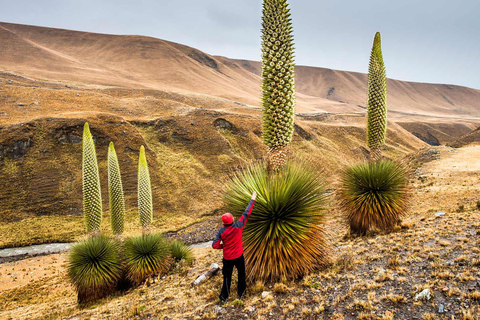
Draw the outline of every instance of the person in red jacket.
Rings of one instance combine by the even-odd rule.
[[[223,266],[222,270],[223,276],[223,286],[219,298],[223,302],[227,299],[230,293],[230,288],[232,277],[233,268],[236,267],[238,272],[238,297],[242,298],[246,290],[245,260],[243,254],[243,248],[242,237],[243,229],[251,213],[257,195],[254,191],[247,207],[241,217],[234,223],[232,213],[225,213],[222,217],[224,227],[219,230],[212,244],[213,249],[223,249]]]

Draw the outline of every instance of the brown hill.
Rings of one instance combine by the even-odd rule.
[[[139,145],[147,146],[155,197],[155,229],[160,231],[175,230],[204,219],[221,207],[221,192],[226,172],[251,160],[260,159],[264,153],[260,137],[260,63],[235,60],[209,55],[195,49],[163,40],[137,36],[118,36],[0,23],[0,81],[0,247],[42,242],[75,240],[83,233],[81,199],[81,129],[84,122],[89,121],[97,143],[103,189],[106,193],[106,145],[114,140],[120,161],[129,211],[126,229],[130,234],[138,230],[135,208],[136,198],[136,164]],[[298,67],[298,113],[293,147],[296,154],[310,157],[324,168],[329,182],[335,181],[335,173],[350,162],[365,159],[365,112],[364,107],[365,75],[318,68]],[[442,144],[462,135],[480,124],[474,106],[480,99],[479,91],[462,87],[406,83],[392,80],[389,130],[385,154],[390,157],[400,157],[426,145],[423,141],[431,131]],[[108,198],[104,193],[105,226],[108,230]],[[441,92],[455,107],[446,104],[446,100],[434,92]],[[414,137],[409,131],[420,134]]]
[[[473,130],[454,141],[448,144],[451,146],[455,148],[460,148],[468,145],[480,143],[480,127]]]
[[[210,95],[256,106],[260,105],[260,62],[228,59],[224,57],[212,56],[190,47],[150,37],[109,35],[6,23],[0,23],[0,42],[2,46],[0,53],[0,69],[36,79],[132,88],[144,88]],[[422,120],[421,117],[453,119],[480,119],[480,91],[460,86],[418,83],[389,80],[389,105],[391,118]],[[321,68],[299,66],[297,70],[298,112],[331,112],[335,113],[364,112],[366,96],[366,74]]]

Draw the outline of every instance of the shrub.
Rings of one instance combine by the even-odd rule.
[[[126,269],[128,278],[134,283],[138,284],[155,274],[167,271],[170,264],[169,255],[170,253],[168,244],[161,234],[144,234],[144,235],[128,239],[125,242]]]
[[[329,253],[325,230],[326,216],[324,206],[326,201],[325,188],[322,177],[316,169],[309,163],[295,163],[289,162],[276,173],[269,173],[266,165],[260,164],[251,165],[241,172],[236,174],[227,184],[224,195],[226,204],[232,214],[238,216],[243,213],[253,191],[257,192],[258,196],[252,213],[244,229],[243,239],[248,278],[267,280],[277,280],[283,278],[291,278],[301,276],[313,270],[326,262]]]
[[[102,297],[111,291],[121,276],[121,262],[119,256],[118,249],[114,241],[104,236],[99,235],[80,242],[74,245],[69,252],[68,263],[68,274],[77,291],[79,303],[83,303],[97,299]]]
[[[188,246],[184,243],[180,241],[175,240],[170,243],[170,253],[174,260],[177,261],[184,260],[187,262],[191,262],[193,259],[193,253],[192,248]]]
[[[406,210],[408,190],[408,184],[407,171],[401,164],[388,160],[381,160],[377,162],[366,162],[353,165],[345,170],[341,179],[341,186],[338,190],[342,208],[347,214],[347,219],[352,233],[365,234],[370,228],[375,227],[385,230],[391,229],[401,221],[401,217],[404,216]]]
[[[281,283],[275,283],[273,288],[273,292],[283,294],[281,293],[286,293],[290,290],[289,289],[285,284]]]

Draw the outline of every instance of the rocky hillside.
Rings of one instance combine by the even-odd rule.
[[[475,130],[469,132],[451,143],[449,145],[453,147],[458,148],[472,144],[478,144],[480,141],[480,128],[476,128]]]

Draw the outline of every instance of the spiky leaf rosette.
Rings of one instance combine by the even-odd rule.
[[[148,231],[151,223],[153,222],[153,216],[152,195],[150,177],[147,160],[146,159],[145,150],[144,146],[141,146],[140,151],[139,161],[138,168],[138,206],[140,221],[144,231]]]
[[[367,145],[371,150],[373,160],[378,160],[381,156],[381,147],[385,142],[387,126],[387,82],[385,69],[381,47],[381,37],[378,31],[375,36],[370,59],[368,78],[367,116]]]
[[[99,173],[96,154],[94,141],[89,129],[89,124],[85,122],[83,134],[83,156],[82,167],[83,189],[83,203],[84,213],[87,231],[89,233],[100,231],[100,226],[102,219],[102,203],[100,181]]]
[[[326,200],[325,187],[322,176],[310,163],[288,163],[275,173],[270,173],[266,166],[261,164],[251,165],[236,175],[227,183],[224,195],[227,208],[237,217],[242,214],[250,199],[252,191],[256,191],[258,195],[253,211],[247,222],[243,234],[244,253],[246,260],[247,274],[250,279],[259,279],[265,281],[299,277],[308,273],[327,262],[329,255],[329,246],[325,230],[326,219],[325,204]]]
[[[150,276],[168,270],[170,263],[169,257],[170,251],[169,245],[165,239],[159,234],[145,234],[141,236],[128,239],[125,242],[126,268],[128,278],[133,282],[138,284],[140,283]]]
[[[121,174],[117,156],[114,146],[113,142],[110,142],[108,153],[108,177],[109,195],[109,199],[111,219],[111,225],[114,235],[120,235],[124,232],[125,210],[125,205],[123,189],[121,178]]]
[[[346,169],[343,173],[339,190],[339,195],[343,209],[346,213],[348,222],[352,233],[365,234],[370,228],[374,227],[385,230],[391,229],[399,222],[406,212],[408,196],[408,177],[407,172],[404,166],[390,160],[383,159],[376,162],[366,162],[354,165]]]
[[[193,259],[193,251],[191,247],[180,241],[176,240],[175,240],[170,243],[170,252],[173,258],[177,261],[184,260],[187,262],[191,262]]]
[[[263,141],[269,148],[269,161],[275,170],[286,163],[286,146],[292,141],[294,126],[295,94],[295,71],[293,34],[289,8],[286,0],[264,0],[263,5],[262,32],[262,94],[263,116]]]
[[[117,245],[110,239],[102,235],[89,238],[74,245],[69,252],[68,263],[68,274],[77,291],[79,304],[100,298],[111,291],[121,275],[122,270]]]

